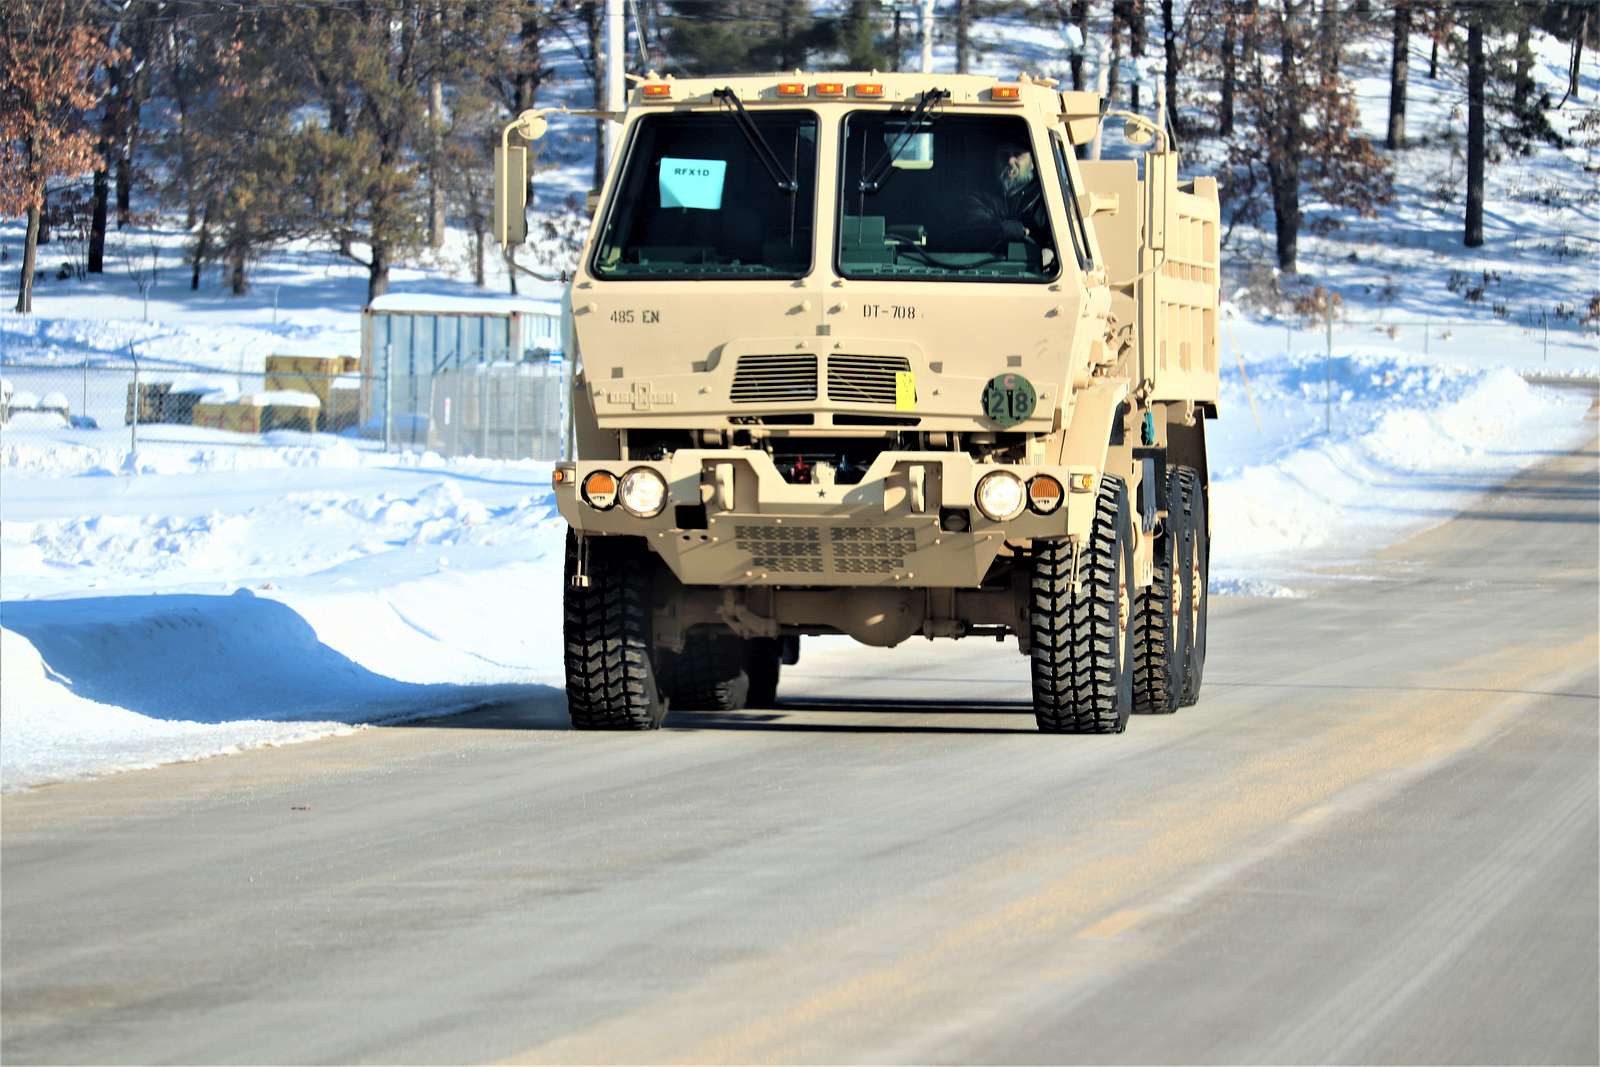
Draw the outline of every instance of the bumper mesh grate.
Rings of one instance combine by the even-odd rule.
[[[915,531],[904,527],[838,527],[830,530],[830,543],[835,571],[842,573],[859,574],[890,573],[904,568],[906,554],[916,549]]]
[[[750,554],[752,566],[782,573],[813,574],[821,573],[823,569],[822,544],[819,530],[814,527],[735,525],[735,542],[738,548]]]

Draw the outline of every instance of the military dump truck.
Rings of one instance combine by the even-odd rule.
[[[953,74],[800,73],[682,79],[650,75],[632,85],[615,155],[568,293],[567,350],[579,367],[571,402],[573,452],[553,470],[555,497],[569,526],[564,591],[565,656],[571,721],[578,728],[655,729],[669,710],[769,706],[805,635],[842,634],[878,647],[920,638],[1012,637],[1031,662],[1033,707],[1042,732],[1120,733],[1132,712],[1170,713],[1198,698],[1206,652],[1208,538],[1205,420],[1217,417],[1218,201],[1214,179],[1179,180],[1177,153],[1161,121],[1102,109],[1101,97],[1031,80]],[[507,126],[497,160],[496,231],[507,245],[526,237],[527,143],[545,134],[552,112],[530,110]],[[1113,117],[1142,154],[1129,160],[1081,162],[1076,153]]]

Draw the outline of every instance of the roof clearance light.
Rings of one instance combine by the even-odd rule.
[[[819,82],[816,86],[817,95],[826,97],[831,96],[843,96],[845,89],[845,85],[841,82]]]
[[[644,83],[642,87],[642,94],[647,99],[666,99],[671,97],[672,86],[664,81],[657,83]]]
[[[883,97],[883,85],[880,83],[859,83],[854,86],[855,95],[859,97]]]
[[[779,96],[802,96],[806,95],[806,84],[799,82],[785,82],[777,84],[777,92]]]
[[[991,89],[991,98],[995,100],[1014,101],[1020,101],[1020,85],[997,85]]]

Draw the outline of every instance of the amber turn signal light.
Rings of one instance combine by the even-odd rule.
[[[1041,474],[1030,479],[1028,483],[1028,502],[1031,509],[1040,514],[1051,514],[1059,508],[1064,498],[1064,490],[1060,482],[1053,476]]]
[[[595,471],[584,480],[582,487],[583,495],[587,503],[599,510],[607,510],[616,504],[618,483],[615,475],[605,471]]]

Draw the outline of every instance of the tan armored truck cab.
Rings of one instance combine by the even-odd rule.
[[[894,646],[910,638],[1012,637],[1031,662],[1036,719],[1045,732],[1120,732],[1131,711],[1166,713],[1197,698],[1205,653],[1207,539],[1205,422],[1217,409],[1218,200],[1213,179],[1179,180],[1177,154],[1156,122],[1119,111],[1129,143],[1150,147],[1136,160],[1080,163],[1075,152],[1105,121],[1099,96],[976,75],[802,74],[643,80],[633,86],[613,160],[569,294],[567,351],[579,368],[571,401],[575,454],[553,472],[558,507],[570,525],[564,593],[568,701],[577,728],[656,728],[669,708],[722,709],[771,704],[782,664],[796,661],[800,636],[839,632],[871,645]],[[506,244],[525,236],[526,143],[545,133],[550,112],[528,111],[507,127],[497,166],[497,231]]]

